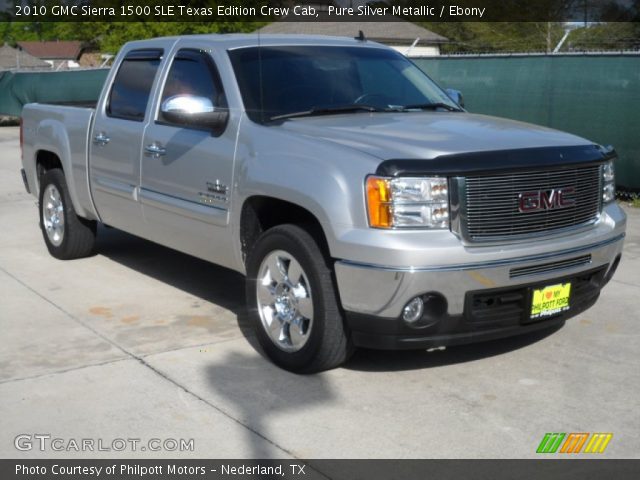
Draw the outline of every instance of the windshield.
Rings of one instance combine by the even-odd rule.
[[[271,46],[243,48],[229,51],[230,57],[248,115],[253,121],[264,123],[273,119],[301,112],[313,113],[337,108],[339,113],[378,110],[396,111],[407,106],[423,106],[427,104],[439,104],[457,109],[457,105],[422,71],[396,51],[379,48],[311,46]],[[339,111],[341,107],[353,105],[369,106],[373,109],[355,109]]]

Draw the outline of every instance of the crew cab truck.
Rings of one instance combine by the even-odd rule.
[[[262,348],[277,365],[295,372],[315,372],[341,365],[355,348],[420,349],[493,339],[556,326],[594,304],[620,261],[627,218],[614,200],[614,150],[566,133],[518,122],[469,113],[405,57],[384,46],[363,39],[300,36],[206,35],[154,39],[128,43],[120,50],[96,105],[75,106],[27,104],[22,115],[23,176],[27,190],[38,198],[41,230],[49,253],[62,260],[91,255],[99,222],[245,274],[247,306]]]

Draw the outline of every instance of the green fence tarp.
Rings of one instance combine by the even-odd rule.
[[[20,116],[23,105],[32,102],[46,103],[51,102],[80,102],[85,101],[90,102],[98,99],[109,69],[93,69],[87,70],[52,72],[0,72],[0,115],[15,116]]]
[[[620,156],[616,165],[618,185],[624,190],[640,190],[640,55],[617,55],[543,56],[447,57],[414,59],[415,63],[441,86],[462,90],[468,111],[510,118],[547,126],[572,133],[604,145],[613,145]]]

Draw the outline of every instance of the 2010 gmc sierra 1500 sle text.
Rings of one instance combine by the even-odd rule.
[[[620,261],[627,218],[615,202],[614,151],[572,135],[524,123],[468,113],[428,77],[406,58],[387,47],[362,39],[296,36],[202,35],[128,42],[117,56],[96,106],[26,105],[22,116],[23,176],[27,190],[39,198],[40,224],[50,254],[64,260],[92,254],[98,221],[245,274],[247,303],[262,348],[276,364],[296,372],[315,372],[342,364],[357,346],[386,349],[428,348],[497,338],[555,326],[593,305]]]

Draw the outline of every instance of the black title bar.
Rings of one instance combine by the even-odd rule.
[[[495,480],[556,480],[586,480],[608,478],[619,480],[634,480],[640,477],[640,460],[552,459],[546,458],[538,460],[305,460],[156,460],[26,460],[6,459],[0,460],[0,476],[1,480],[31,479],[50,480],[106,479],[142,480],[186,479],[219,480],[225,479],[244,480],[252,479],[307,480],[413,480],[436,479]]]
[[[639,3],[631,0],[527,0],[435,0],[431,1],[397,0],[362,2],[316,0],[301,1],[218,0],[35,0],[7,2],[0,13],[0,21],[41,22],[147,21],[160,22],[252,22],[293,21],[334,22],[338,21],[359,22],[378,22],[400,21],[423,22],[467,22],[472,21],[495,22],[603,22],[628,22],[640,20]]]

